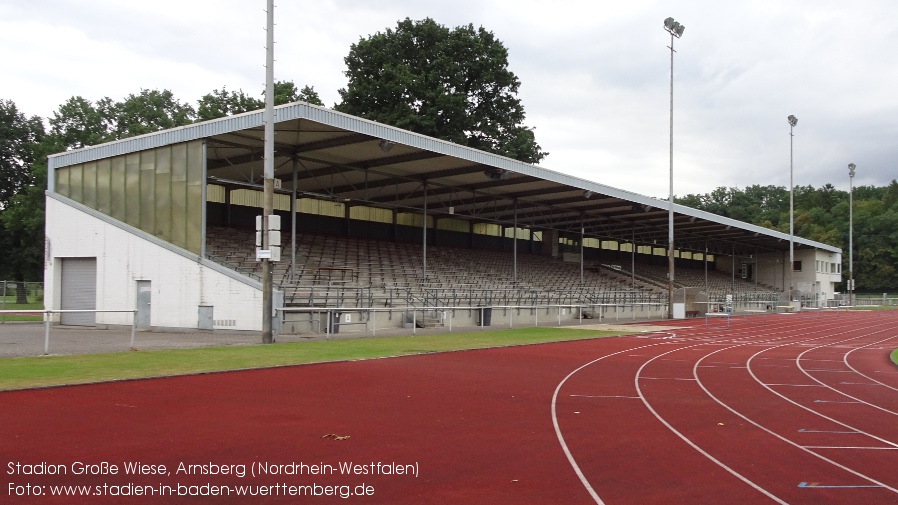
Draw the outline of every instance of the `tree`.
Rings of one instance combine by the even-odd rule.
[[[142,89],[140,93],[128,95],[122,102],[116,102],[106,96],[94,103],[79,96],[71,98],[61,105],[50,120],[51,132],[58,140],[63,149],[75,149],[161,130],[190,124],[196,115],[193,107],[177,100],[170,91],[148,90]]]
[[[249,97],[241,90],[234,92],[228,92],[224,86],[220,91],[216,89],[200,98],[198,102],[197,121],[204,121],[261,109],[265,106],[264,100]],[[292,81],[279,81],[274,83],[275,106],[298,101],[304,101],[312,104],[324,106],[315,89],[307,85],[298,91]]]
[[[51,134],[57,137],[65,149],[77,149],[109,141],[115,138],[114,132],[117,120],[117,107],[114,101],[106,96],[94,104],[78,95],[69,99],[61,105],[49,120],[51,127]]]
[[[523,125],[525,115],[523,106],[517,97],[520,81],[508,68],[508,51],[493,33],[469,24],[451,30],[429,18],[419,21],[406,19],[398,23],[396,30],[387,29],[385,33],[377,33],[352,45],[346,58],[348,86],[339,90],[342,102],[336,106],[337,110],[394,126],[531,163],[538,163],[547,155],[536,142],[533,129]]]
[[[24,282],[30,280],[38,280],[42,278],[44,262],[44,217],[45,199],[44,190],[46,179],[46,158],[42,156],[43,160],[35,164],[33,182],[23,188],[10,200],[9,205],[0,212],[0,250],[11,252],[0,255],[0,275],[10,275],[16,283],[17,304],[27,303],[26,292]]]
[[[179,102],[169,90],[150,90],[142,89],[139,95],[130,94],[123,102],[117,104],[116,113],[115,135],[117,139],[125,138],[186,125],[192,123],[196,115],[195,111],[192,106]]]
[[[44,137],[44,128],[41,119],[37,117],[27,118],[23,113],[19,112],[13,101],[0,99],[0,212],[6,207],[13,196],[24,186],[32,181],[31,165],[34,161],[35,153],[34,146]]]
[[[221,91],[215,90],[199,99],[198,104],[197,121],[204,121],[251,111],[260,109],[264,107],[264,102],[260,100],[245,95],[241,89],[235,92],[228,92],[226,88],[222,87]]]
[[[307,102],[307,103],[320,106],[324,106],[324,104],[320,98],[318,94],[313,87],[306,85],[300,90],[297,98],[301,101]]]
[[[17,283],[17,303],[25,303],[24,281],[29,278],[38,280],[43,263],[43,191],[45,169],[35,169],[35,165],[44,164],[46,151],[39,148],[45,138],[43,124],[39,117],[26,118],[10,100],[0,100],[0,277],[10,275]]]

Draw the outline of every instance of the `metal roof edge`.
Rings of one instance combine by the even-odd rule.
[[[663,209],[668,208],[668,201],[612,187],[538,166],[442,140],[304,102],[294,102],[275,107],[275,122],[306,119],[420,149],[530,176],[552,182],[595,192],[601,194]],[[48,157],[48,170],[187,141],[195,140],[263,125],[263,109],[160,131],[67,152],[55,154]],[[790,239],[787,234],[680,205],[674,203],[674,211],[682,215],[692,216],[721,224],[727,225],[785,240]],[[793,241],[811,247],[841,253],[840,248],[794,236]]]

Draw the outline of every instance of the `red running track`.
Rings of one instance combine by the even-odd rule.
[[[0,393],[0,470],[5,476],[0,503],[322,503],[343,501],[341,492],[366,493],[349,499],[361,503],[607,504],[898,503],[898,370],[887,357],[898,344],[898,311],[885,313],[820,313],[734,319],[730,329],[708,327],[696,320],[674,330],[607,339],[398,358]],[[166,468],[163,475],[126,475],[123,464],[137,461]],[[54,486],[81,486],[93,496],[49,496]],[[252,475],[262,463],[281,470],[281,475]],[[351,462],[369,474],[343,474],[339,465]],[[189,493],[231,493],[227,496],[177,496],[178,491]],[[237,496],[239,485],[244,493],[265,491],[276,496]],[[83,475],[84,464],[92,465],[99,474]],[[178,472],[180,465],[196,465],[193,473]],[[390,473],[395,468],[409,469],[413,475]],[[18,496],[37,489],[45,496]],[[227,466],[238,474],[220,474]],[[138,490],[155,496],[133,496]],[[108,496],[129,491],[132,496]]]

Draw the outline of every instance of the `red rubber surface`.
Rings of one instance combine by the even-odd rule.
[[[676,330],[617,338],[377,360],[0,393],[0,470],[3,474],[0,503],[306,503],[346,501],[338,496],[237,496],[233,488],[240,485],[369,485],[374,495],[347,498],[356,503],[611,504],[898,503],[898,370],[887,357],[898,344],[898,313],[802,314],[734,319],[730,330],[695,320]],[[231,485],[231,496],[80,497],[10,496],[27,482],[49,493],[51,485],[149,485]],[[248,475],[253,462],[337,465],[341,462],[417,464],[418,475]],[[247,476],[175,474],[178,464],[247,464]],[[127,476],[121,467],[126,460],[167,466],[172,475]],[[22,475],[9,464],[64,464],[68,475]],[[117,464],[118,475],[72,475],[73,462]]]

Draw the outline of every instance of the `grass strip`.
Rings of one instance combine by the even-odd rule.
[[[315,341],[266,345],[213,347],[194,349],[154,350],[112,353],[0,359],[0,390],[18,389],[167,376],[326,362],[367,359],[407,355],[597,338],[625,334],[620,332],[557,328],[526,328],[511,330],[418,336]]]
[[[33,316],[29,315],[18,315],[0,314],[0,323],[5,322],[20,322],[24,321],[31,322],[38,322],[43,321],[43,315],[37,315]]]

